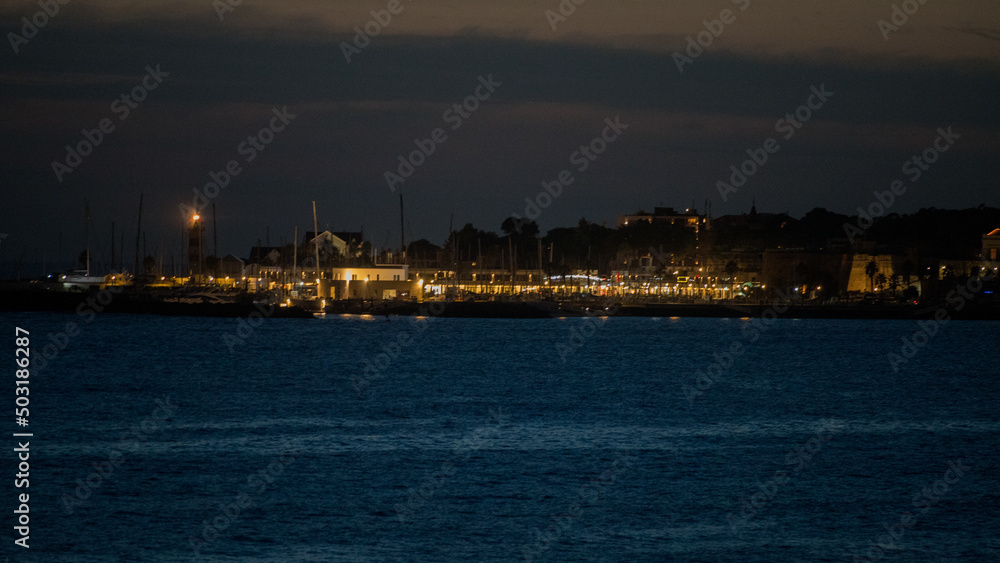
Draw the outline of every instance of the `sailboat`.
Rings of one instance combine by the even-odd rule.
[[[85,201],[85,226],[86,234],[85,269],[72,270],[60,276],[60,282],[62,283],[64,291],[86,291],[93,287],[102,287],[106,282],[105,276],[90,276],[90,246],[89,227],[90,217],[89,202]]]

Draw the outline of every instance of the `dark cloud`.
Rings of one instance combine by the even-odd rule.
[[[410,237],[445,238],[449,216],[492,230],[570,164],[570,153],[600,133],[605,118],[619,115],[631,127],[538,219],[544,229],[573,223],[582,216],[612,224],[616,213],[662,204],[684,207],[712,199],[714,214],[744,211],[753,196],[760,206],[801,214],[817,205],[848,213],[897,176],[904,159],[932,143],[937,127],[952,126],[964,136],[898,207],[900,212],[926,206],[996,205],[1000,115],[994,99],[1000,80],[995,63],[979,60],[894,59],[877,55],[762,56],[737,50],[711,49],[679,73],[670,52],[467,33],[456,36],[398,35],[382,37],[347,65],[338,44],[348,35],[309,33],[298,39],[285,32],[254,34],[210,20],[178,27],[140,19],[110,26],[54,25],[20,54],[0,61],[3,136],[0,151],[6,178],[4,231],[13,233],[5,248],[51,246],[58,232],[79,240],[83,197],[90,197],[98,232],[107,231],[111,219],[133,227],[139,191],[146,193],[148,239],[175,249],[181,244],[176,206],[238,154],[238,144],[269,122],[272,108],[288,106],[298,117],[214,200],[219,204],[223,251],[242,253],[270,230],[272,242],[290,238],[293,225],[311,228],[310,200],[320,201],[321,221],[343,229],[365,228],[377,246],[398,241],[398,202],[382,175],[436,127],[448,128],[442,112],[473,93],[481,75],[504,83],[401,187],[407,198]],[[775,121],[805,102],[812,86],[822,84],[835,94],[740,192],[724,204],[714,186],[751,149],[775,134]],[[111,112],[111,101],[138,85],[150,64],[171,74],[63,183],[57,182],[50,163]],[[672,34],[664,40],[681,45],[684,37]]]

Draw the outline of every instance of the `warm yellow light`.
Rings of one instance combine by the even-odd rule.
[[[196,214],[192,217],[193,222],[194,221],[198,221],[200,219],[200,215]]]

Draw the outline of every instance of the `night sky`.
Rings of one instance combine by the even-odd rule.
[[[10,277],[12,260],[65,268],[84,246],[84,199],[90,200],[93,253],[98,258],[109,254],[111,221],[126,235],[126,263],[131,264],[139,197],[144,192],[143,224],[149,252],[179,252],[182,222],[178,204],[186,204],[232,160],[239,170],[211,201],[218,209],[220,252],[246,256],[259,238],[274,245],[291,242],[293,229],[312,230],[311,201],[316,199],[321,230],[362,230],[377,248],[399,245],[399,192],[406,200],[407,239],[445,240],[450,220],[492,231],[567,169],[572,180],[536,219],[543,232],[584,219],[613,226],[617,214],[662,206],[703,208],[710,199],[714,216],[746,212],[755,197],[758,210],[802,215],[815,206],[849,214],[900,178],[910,187],[890,211],[1000,205],[1000,3],[988,0],[897,2],[914,13],[893,12],[892,1],[741,0],[583,2],[563,18],[558,0],[458,1],[245,1],[234,7],[211,1],[137,2],[72,0],[44,19],[38,2],[8,0],[0,5],[0,26],[5,36],[0,62],[2,205],[0,276]],[[717,185],[770,137],[780,148],[724,202]],[[960,136],[916,181],[902,170],[907,159],[933,145],[941,127]],[[811,88],[834,93],[786,138],[777,122],[810,100]],[[427,138],[433,150],[403,183],[389,187],[385,175]],[[575,150],[589,144],[616,118],[628,127],[585,165]],[[65,148],[94,138],[103,123],[100,143],[77,163]],[[259,150],[246,140],[272,124],[281,131],[265,133]],[[708,46],[686,53],[701,31],[705,42],[715,29]],[[357,42],[354,27],[379,31]],[[22,17],[46,24],[32,34]],[[53,265],[61,234],[62,263]],[[452,108],[465,100],[475,111]]]

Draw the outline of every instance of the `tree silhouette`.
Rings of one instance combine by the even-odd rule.
[[[739,266],[736,260],[730,259],[726,264],[724,268],[724,272],[732,278],[739,270]]]
[[[955,272],[951,266],[945,266],[941,273],[940,280],[949,280],[955,277]]]
[[[538,225],[533,221],[527,221],[515,218],[511,216],[504,220],[501,226],[501,230],[508,236],[515,235],[515,240],[522,240],[535,237],[540,231]]]
[[[911,277],[915,270],[915,266],[913,262],[907,259],[901,266],[902,275],[903,283],[907,286],[909,286]]]
[[[895,297],[897,290],[900,286],[900,277],[898,274],[894,274],[889,278],[888,283],[889,287]]]
[[[879,273],[875,278],[875,282],[880,290],[882,290],[888,282],[887,276],[883,273]]]
[[[870,281],[870,289],[874,292],[874,279],[879,270],[877,263],[874,261],[870,261],[865,268],[865,274],[869,277]]]

